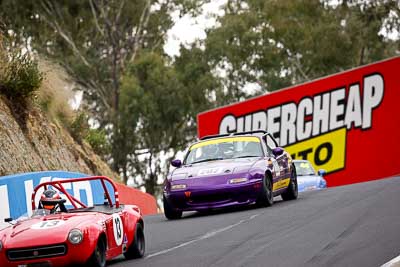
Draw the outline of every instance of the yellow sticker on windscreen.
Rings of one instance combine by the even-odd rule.
[[[309,164],[308,163],[304,163],[304,162],[300,164],[300,168],[309,168]]]
[[[214,139],[197,143],[191,146],[190,149],[191,150],[201,147],[209,145],[222,143],[233,142],[255,142],[260,143],[260,139],[258,137],[250,136],[242,137],[244,136],[240,137],[231,137]]]

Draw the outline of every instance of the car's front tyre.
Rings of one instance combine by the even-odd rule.
[[[128,249],[124,254],[124,255],[126,259],[131,259],[140,258],[144,256],[145,252],[145,239],[144,235],[143,226],[139,223],[137,223],[136,226],[134,239]]]
[[[163,196],[163,200],[164,214],[167,219],[171,220],[180,219],[182,216],[182,211],[179,211],[173,208],[165,197],[166,196]]]
[[[264,178],[260,196],[259,197],[257,201],[257,204],[260,206],[268,207],[273,205],[273,194],[272,177],[267,173],[266,173]]]
[[[87,266],[96,267],[105,267],[106,265],[106,244],[105,239],[100,237],[101,238],[99,238],[94,251],[87,264]]]
[[[293,200],[297,199],[298,197],[298,190],[297,175],[296,170],[294,165],[292,165],[291,170],[291,176],[289,185],[287,189],[284,193],[281,194],[281,196],[284,201]]]

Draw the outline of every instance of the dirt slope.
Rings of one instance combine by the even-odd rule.
[[[0,176],[24,172],[40,171],[47,170],[61,170],[82,172],[87,174],[100,175],[105,175],[118,180],[115,173],[93,152],[89,145],[76,143],[69,133],[62,127],[52,122],[36,107],[31,107],[26,110],[20,109],[15,104],[10,105],[10,101],[0,96]]]

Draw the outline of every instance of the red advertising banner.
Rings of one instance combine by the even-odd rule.
[[[397,57],[333,75],[233,104],[204,112],[198,115],[198,136],[202,137],[207,135],[240,132],[254,130],[265,130],[271,133],[277,139],[278,143],[288,151],[294,159],[309,159],[316,169],[324,169],[329,173],[326,177],[329,186],[335,186],[383,178],[400,173],[400,158],[398,154],[400,149],[400,57]]]

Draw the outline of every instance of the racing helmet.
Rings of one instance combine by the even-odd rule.
[[[41,204],[40,206],[44,209],[50,210],[51,214],[52,213],[56,210],[59,205],[64,203],[66,200],[61,198],[60,194],[55,190],[51,189],[46,189],[41,196],[40,203]]]
[[[215,157],[218,153],[218,148],[217,144],[210,144],[203,147],[202,146],[202,151],[203,157],[212,158],[210,157]]]
[[[218,147],[220,152],[220,156],[231,157],[233,156],[234,150],[234,146],[233,142],[221,142]]]

